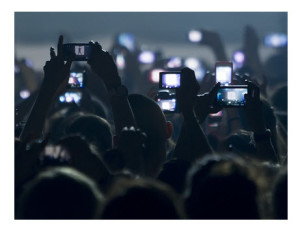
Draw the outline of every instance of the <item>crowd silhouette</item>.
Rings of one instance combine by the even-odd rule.
[[[181,63],[177,66],[168,66],[170,59],[157,50],[154,54],[155,61],[143,67],[139,60],[139,51],[115,39],[110,51],[91,40],[86,46],[90,51],[85,61],[77,61],[75,52],[66,58],[64,52],[64,36],[59,36],[57,48],[50,47],[50,58],[43,68],[43,79],[23,60],[15,59],[15,83],[15,219],[180,219],[287,219],[287,159],[287,62],[286,55],[287,47],[278,48],[278,53],[263,63],[259,55],[260,41],[254,28],[248,25],[245,30],[242,50],[246,61],[239,67],[235,67],[232,84],[247,86],[248,92],[245,96],[245,107],[221,107],[215,103],[221,84],[215,80],[214,64],[205,66],[208,71],[201,80],[197,78],[197,72]],[[156,101],[160,85],[151,78],[155,70],[181,71],[180,87],[175,90],[177,112],[164,112]],[[202,30],[204,40],[198,45],[210,48],[215,57],[215,61],[230,61],[221,38],[218,32]],[[85,72],[86,81],[83,86],[73,88],[68,86],[70,72]],[[31,95],[24,100],[19,93],[27,88]],[[66,92],[73,93],[74,99]]]

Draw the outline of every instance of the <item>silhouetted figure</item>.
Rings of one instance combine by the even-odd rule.
[[[71,168],[62,167],[64,168],[54,168],[41,173],[27,185],[20,199],[20,205],[17,218],[22,219],[90,219],[97,218],[104,200],[103,196],[97,188],[95,183],[89,178],[83,174]]]

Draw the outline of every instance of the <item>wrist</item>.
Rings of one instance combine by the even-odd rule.
[[[117,85],[108,89],[108,95],[110,100],[118,99],[119,98],[127,98],[128,94],[128,90],[127,90],[126,86],[125,86],[121,84],[119,85]]]
[[[270,139],[272,134],[271,133],[270,129],[265,129],[264,131],[256,132],[254,132],[254,138],[255,142],[261,142],[266,141]]]

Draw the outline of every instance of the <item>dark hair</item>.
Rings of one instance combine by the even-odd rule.
[[[145,175],[153,177],[157,176],[163,163],[166,161],[166,142],[168,137],[167,130],[167,124],[166,119],[163,113],[157,103],[151,99],[145,96],[138,94],[132,94],[127,97],[131,106],[137,125],[142,131],[146,133],[147,137],[145,144],[144,169]]]
[[[242,159],[235,156],[222,154],[223,155],[210,155],[198,161],[190,170],[187,177],[187,183],[185,195],[185,204],[188,217],[192,219],[258,219],[259,217],[257,202],[257,189],[256,184],[249,176],[247,167]]]
[[[147,139],[148,143],[164,144],[167,138],[166,129],[166,119],[163,113],[157,103],[151,99],[143,95],[137,94],[129,94],[128,98],[138,126],[141,130],[147,134]]]
[[[21,197],[17,217],[21,219],[89,219],[96,218],[100,212],[101,205],[103,204],[103,196],[97,188],[95,183],[88,177],[76,170],[68,167],[58,167],[47,170],[41,173],[34,179],[26,185]]]
[[[185,182],[187,173],[190,167],[190,163],[188,161],[182,160],[174,159],[169,161],[164,164],[162,169],[157,178],[159,180],[169,185],[170,186],[179,194],[183,193],[185,186]]]
[[[81,112],[74,114],[70,117],[66,123],[65,132],[66,135],[75,134],[79,134],[83,136],[90,143],[97,147],[99,153],[103,153],[107,150],[112,148],[112,136],[110,124],[104,119],[98,116],[91,114]]]
[[[178,219],[183,218],[183,213],[182,208],[180,204],[180,200],[174,193],[170,188],[161,183],[153,181],[140,179],[130,182],[127,179],[127,184],[123,184],[125,187],[113,194],[113,196],[106,206],[104,208],[102,216],[103,219]]]

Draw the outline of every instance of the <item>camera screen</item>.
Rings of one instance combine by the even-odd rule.
[[[91,53],[89,44],[64,44],[64,60],[68,60],[74,53],[75,55],[75,57],[71,60],[78,61],[87,61],[89,58]]]
[[[244,106],[245,104],[244,94],[247,94],[247,87],[242,87],[244,88],[220,88],[217,94],[217,103],[221,106],[237,107]]]
[[[157,102],[160,107],[163,110],[161,111],[168,112],[175,112],[176,108],[176,99],[157,99]]]
[[[79,73],[75,72],[71,72],[70,75],[68,82],[68,87],[71,88],[83,88],[84,86],[84,74],[80,72]]]
[[[73,103],[71,102],[79,103],[82,97],[82,93],[80,92],[67,92],[65,93],[59,97],[59,101],[62,103]]]
[[[175,72],[171,73],[160,73],[160,87],[163,88],[167,89],[178,88],[180,85],[180,72],[175,73]]]
[[[227,84],[231,83],[232,75],[232,67],[230,66],[217,66],[216,69],[216,83],[219,82],[222,84]]]

